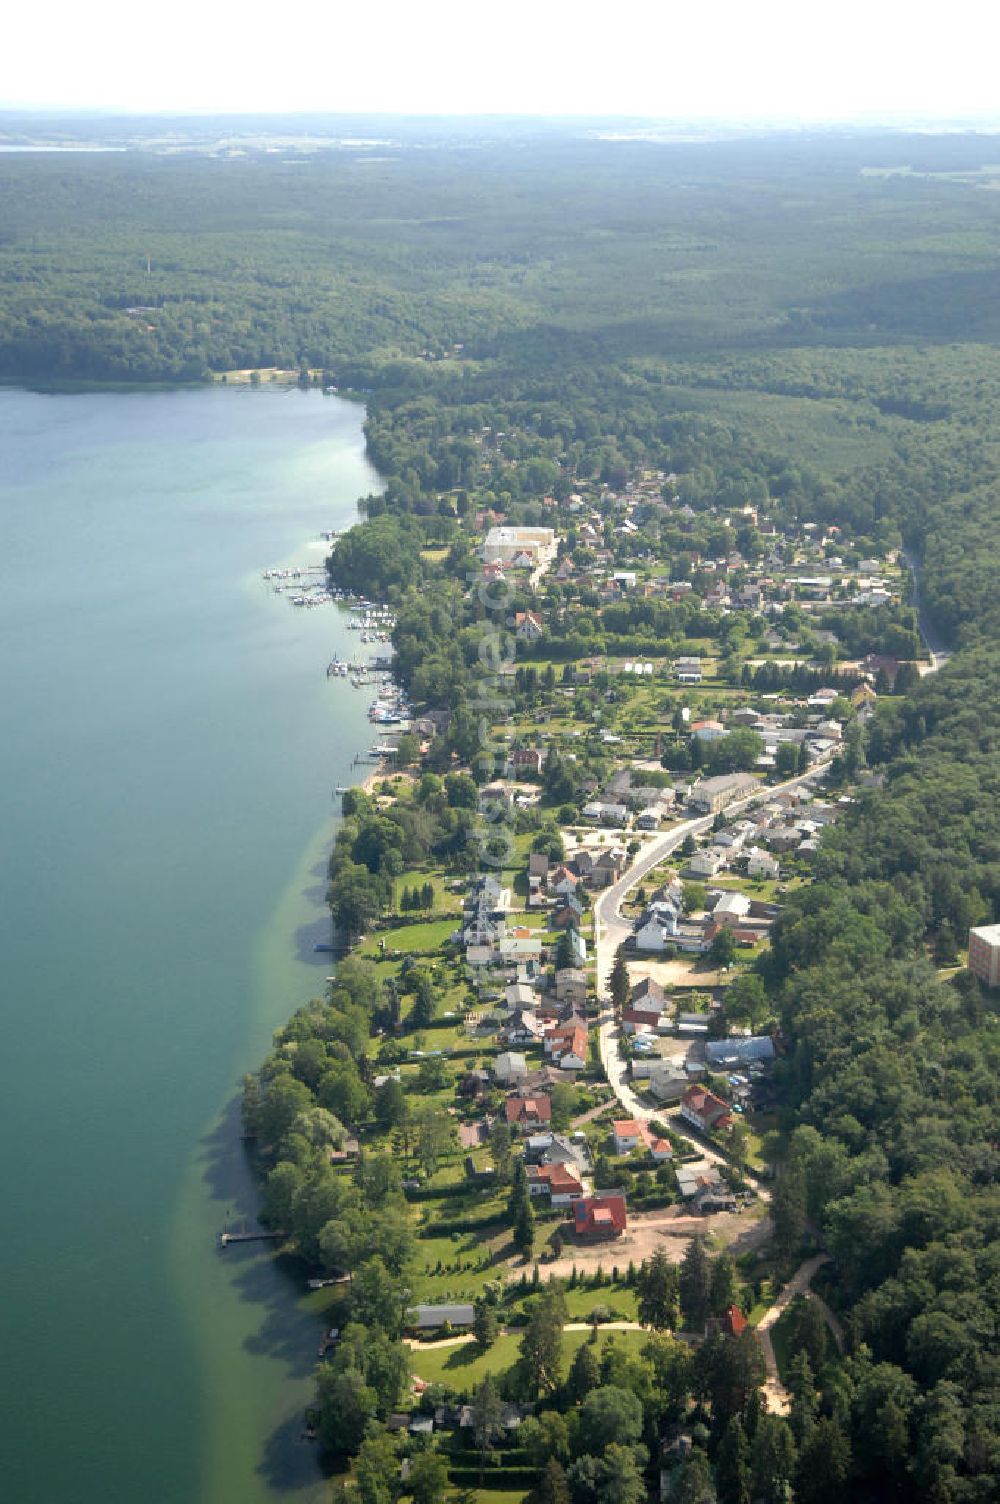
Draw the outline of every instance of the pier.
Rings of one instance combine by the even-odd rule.
[[[233,1244],[249,1243],[264,1241],[272,1242],[282,1240],[288,1235],[283,1232],[259,1230],[255,1231],[230,1232],[226,1231],[220,1232],[218,1236],[219,1249],[224,1249]]]

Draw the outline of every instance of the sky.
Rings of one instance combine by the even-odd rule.
[[[1000,41],[1000,8],[991,0],[958,0],[922,9],[911,0],[649,0],[498,0],[300,0],[283,6],[272,0],[171,0],[166,4],[117,0],[17,0],[5,12],[0,68],[0,107],[94,109],[112,112],[347,112],[453,114],[629,115],[671,119],[851,120],[868,116],[947,119],[981,113],[1000,119],[996,42]]]

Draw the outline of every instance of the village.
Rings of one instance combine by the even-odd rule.
[[[453,711],[424,702],[385,733],[382,763],[366,781],[361,814],[407,827],[422,807],[473,800],[488,830],[504,832],[505,855],[472,865],[423,859],[393,877],[391,903],[355,947],[390,997],[389,1021],[378,1028],[365,1084],[372,1115],[356,1121],[330,1158],[344,1175],[388,1148],[399,1164],[414,1237],[403,1331],[413,1359],[409,1401],[388,1425],[416,1437],[469,1434],[477,1384],[514,1370],[522,1326],[540,1289],[565,1292],[567,1357],[601,1327],[626,1350],[645,1339],[638,1290],[654,1257],[680,1267],[694,1241],[716,1259],[731,1260],[740,1294],[723,1311],[725,1332],[760,1326],[768,1403],[781,1414],[789,1402],[767,1331],[787,1305],[769,1211],[782,1104],[785,1042],[757,970],[788,894],[811,882],[822,834],[870,783],[860,736],[878,701],[925,670],[899,551],[861,555],[837,527],[775,527],[757,507],[698,514],[670,494],[671,476],[647,475],[624,487],[540,504],[558,526],[512,523],[493,511],[472,517],[483,590],[504,592],[509,654],[496,672],[509,710],[492,731],[486,776],[444,754]],[[665,514],[688,549],[671,551],[668,571],[642,542],[650,513]],[[334,1351],[342,1318],[337,1283],[320,1279],[315,1300],[330,1328],[322,1352]],[[533,1407],[509,1400],[504,1425],[512,1434]]]

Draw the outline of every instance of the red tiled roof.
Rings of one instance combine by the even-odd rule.
[[[505,1101],[505,1113],[508,1124],[534,1120],[547,1122],[551,1120],[551,1099],[547,1096],[541,1095],[537,1097],[526,1097],[512,1096]]]
[[[746,1328],[748,1324],[746,1319],[736,1305],[730,1305],[724,1314],[723,1320],[728,1333],[735,1337],[740,1335]]]

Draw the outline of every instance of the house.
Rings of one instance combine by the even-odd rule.
[[[588,1031],[582,1024],[559,1025],[545,1031],[544,1052],[564,1070],[580,1070],[586,1068],[588,1048]]]
[[[755,846],[750,849],[748,864],[748,875],[752,878],[760,878],[768,880],[778,880],[780,876],[780,866],[775,857],[760,847]]]
[[[653,992],[637,995],[637,990],[633,990],[633,994],[625,1012],[633,1018],[636,1023],[651,1028],[655,1028],[666,1006],[665,998],[662,993],[662,989],[658,989],[660,996]]]
[[[644,831],[655,831],[659,829],[662,817],[662,810],[658,808],[647,808],[639,811],[635,823],[637,828]]]
[[[620,803],[599,801],[585,807],[584,812],[585,817],[594,820],[602,825],[607,827],[622,828],[628,824],[629,813],[626,805]],[[587,810],[595,810],[596,814],[587,816]]]
[[[746,1318],[737,1306],[733,1304],[728,1307],[722,1316],[710,1318],[706,1323],[705,1332],[706,1338],[716,1335],[737,1338],[747,1329],[748,1323]]]
[[[542,1039],[545,1027],[542,1021],[535,1012],[519,1007],[511,1015],[503,1027],[498,1033],[498,1037],[503,1043],[529,1045],[538,1043]]]
[[[470,1303],[454,1303],[452,1304],[418,1304],[408,1310],[408,1324],[419,1330],[437,1330],[447,1322],[453,1327],[471,1327],[474,1319],[474,1305]]]
[[[549,871],[549,858],[547,854],[540,852],[530,852],[528,860],[528,872],[529,884],[534,880],[544,885],[547,883]]]
[[[689,1086],[688,1078],[670,1074],[669,1069],[661,1062],[650,1062],[652,1069],[645,1089],[661,1104],[679,1103]]]
[[[615,1120],[612,1125],[613,1137],[616,1155],[628,1154],[641,1147],[645,1147],[656,1162],[661,1163],[668,1161],[672,1156],[672,1150],[668,1141],[653,1132],[647,1123],[636,1120]]]
[[[712,910],[712,922],[732,928],[738,927],[750,914],[751,900],[743,894],[736,892],[726,892],[721,895]]]
[[[551,561],[556,555],[557,540],[553,529],[544,527],[493,526],[487,533],[482,548],[484,564],[499,563],[515,563],[520,558],[527,560],[526,567],[534,567]]]
[[[505,1117],[508,1125],[520,1132],[528,1132],[533,1131],[550,1123],[552,1110],[551,1100],[548,1096],[540,1094],[536,1096],[515,1095],[507,1098],[505,1105]]]
[[[533,987],[527,983],[517,981],[506,986],[504,992],[504,1000],[506,1005],[512,1012],[521,1009],[532,1009],[537,1001],[537,995]]]
[[[525,1164],[561,1164],[576,1170],[580,1176],[589,1172],[591,1168],[585,1135],[575,1135],[571,1138],[557,1133],[541,1133],[527,1137],[525,1141]]]
[[[524,1055],[516,1052],[506,1052],[498,1055],[494,1062],[494,1073],[497,1080],[502,1083],[508,1083],[527,1074],[527,1063]]]
[[[563,968],[555,973],[555,993],[557,1001],[585,1005],[588,991],[586,972],[579,968]]]
[[[617,1238],[627,1229],[627,1217],[625,1197],[620,1193],[610,1192],[603,1195],[580,1198],[573,1205],[573,1226],[577,1237],[583,1240],[592,1241]]]
[[[578,1174],[573,1167],[560,1163],[525,1166],[529,1194],[533,1196],[547,1196],[554,1207],[567,1206],[583,1196],[583,1186]]]
[[[583,906],[575,896],[570,896],[558,905],[552,914],[550,922],[552,927],[556,929],[578,928],[583,917]]]
[[[690,730],[691,734],[701,741],[712,741],[720,739],[727,734],[725,726],[720,721],[709,719],[702,719],[691,723]]]
[[[504,777],[513,779],[536,778],[541,776],[545,758],[545,749],[533,748],[521,748],[512,750],[507,756],[504,766]]]
[[[800,846],[802,839],[800,832],[793,827],[783,826],[767,832],[764,837],[771,851],[780,853],[794,851]]]
[[[621,877],[628,855],[622,847],[611,846],[601,851],[591,864],[589,879],[591,886],[598,888],[604,888],[612,885]]]
[[[720,1172],[716,1165],[703,1162],[693,1164],[685,1164],[677,1165],[674,1171],[679,1193],[683,1199],[689,1200],[706,1188],[715,1188],[721,1184]]]
[[[653,978],[646,976],[639,981],[632,987],[630,1003],[633,1008],[645,1006],[647,1012],[655,1010],[658,1014],[663,1012],[666,1006],[666,994],[661,984]]]
[[[733,1115],[728,1104],[703,1087],[693,1085],[688,1088],[681,1100],[680,1109],[681,1116],[705,1133],[719,1132],[728,1129],[733,1121]]]
[[[714,877],[726,866],[727,854],[721,848],[714,846],[710,847],[694,852],[687,862],[686,871],[696,878]]]
[[[548,884],[550,891],[556,895],[564,898],[577,895],[579,884],[579,875],[564,864],[552,869],[549,875]]]
[[[571,955],[574,967],[578,968],[586,964],[587,958],[587,942],[576,928],[568,928],[567,933]]]
[[[537,641],[543,633],[544,628],[542,619],[535,613],[529,611],[515,613],[515,634],[518,639],[526,641]]]

